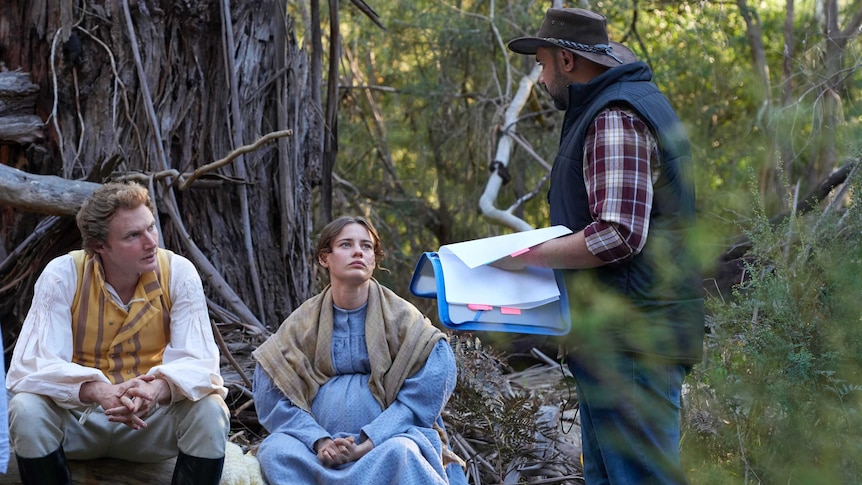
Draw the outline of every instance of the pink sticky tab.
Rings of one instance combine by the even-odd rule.
[[[493,309],[493,307],[489,305],[475,304],[469,304],[467,305],[468,309],[476,311],[488,311]]]
[[[530,248],[524,248],[524,249],[517,251],[511,254],[510,257],[516,257],[529,251],[530,251]]]
[[[501,307],[501,313],[507,315],[520,315],[522,311],[518,308],[508,307]]]

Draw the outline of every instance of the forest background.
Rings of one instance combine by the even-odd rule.
[[[29,304],[33,281],[46,261],[78,244],[70,214],[94,182],[129,177],[149,184],[157,196],[165,245],[189,255],[203,273],[214,320],[234,351],[253,346],[324,282],[312,261],[315,231],[335,215],[363,214],[376,223],[388,254],[378,279],[405,296],[417,256],[445,244],[548,225],[547,176],[557,145],[561,115],[536,83],[535,59],[510,53],[504,46],[511,38],[535,33],[550,2],[415,0],[259,2],[16,2],[1,0],[0,74],[26,74],[34,87],[3,86],[0,95],[24,91],[30,114],[7,99],[0,107],[1,210],[0,309],[7,355]],[[709,307],[705,361],[689,376],[683,416],[683,461],[693,483],[862,483],[862,383],[862,270],[859,160],[862,152],[861,0],[693,2],[635,2],[568,3],[608,15],[611,38],[629,45],[649,66],[689,131],[696,165],[700,244]],[[517,465],[519,415],[505,414],[505,405],[456,395],[453,407],[487,406],[493,432],[488,454],[501,483]],[[598,304],[580,318],[625,318]],[[37,116],[34,129],[21,128],[8,120]],[[432,317],[434,301],[410,298]],[[535,411],[528,396],[520,396],[525,414]],[[513,342],[492,342],[504,350]]]

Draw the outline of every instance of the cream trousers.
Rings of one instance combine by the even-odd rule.
[[[36,458],[45,456],[55,451],[62,445],[67,459],[82,460],[107,457],[145,463],[162,461],[177,456],[179,450],[190,456],[212,459],[223,457],[230,425],[228,407],[218,394],[211,394],[198,401],[183,400],[159,408],[145,419],[148,427],[136,431],[123,424],[110,422],[101,407],[94,408],[81,424],[82,410],[70,410],[59,407],[52,399],[36,394],[18,393],[9,402],[9,420],[11,441],[17,455],[23,458]]]

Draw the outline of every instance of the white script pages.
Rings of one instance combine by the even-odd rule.
[[[517,256],[546,241],[572,233],[564,225],[545,228],[445,245],[434,253],[424,253],[418,264],[411,283],[411,291],[418,296],[437,298],[441,320],[447,327],[468,330],[486,330],[528,333],[547,333],[558,334],[567,332],[569,327],[568,308],[564,285],[558,272],[547,268],[529,267],[516,271],[502,270],[489,264],[507,256]]]

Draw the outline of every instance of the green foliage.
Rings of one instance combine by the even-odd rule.
[[[452,429],[469,441],[482,462],[493,464],[493,472],[487,472],[481,483],[503,483],[504,477],[519,464],[536,460],[534,453],[539,423],[538,415],[542,400],[535,394],[513,391],[503,373],[506,367],[502,356],[491,349],[483,348],[477,339],[454,335],[450,337],[458,366],[458,381],[455,392],[449,403],[447,421]],[[472,456],[463,458],[477,458]]]
[[[862,301],[858,297],[862,282],[862,241],[857,237],[862,227],[862,206],[858,197],[861,179],[857,176],[846,206],[835,204],[825,213],[791,219],[776,228],[770,224],[762,211],[747,227],[754,245],[747,283],[739,286],[731,302],[710,301],[711,331],[708,340],[708,359],[694,374],[684,445],[692,479],[696,484],[720,476],[758,483],[859,483],[862,479],[862,412]]]

